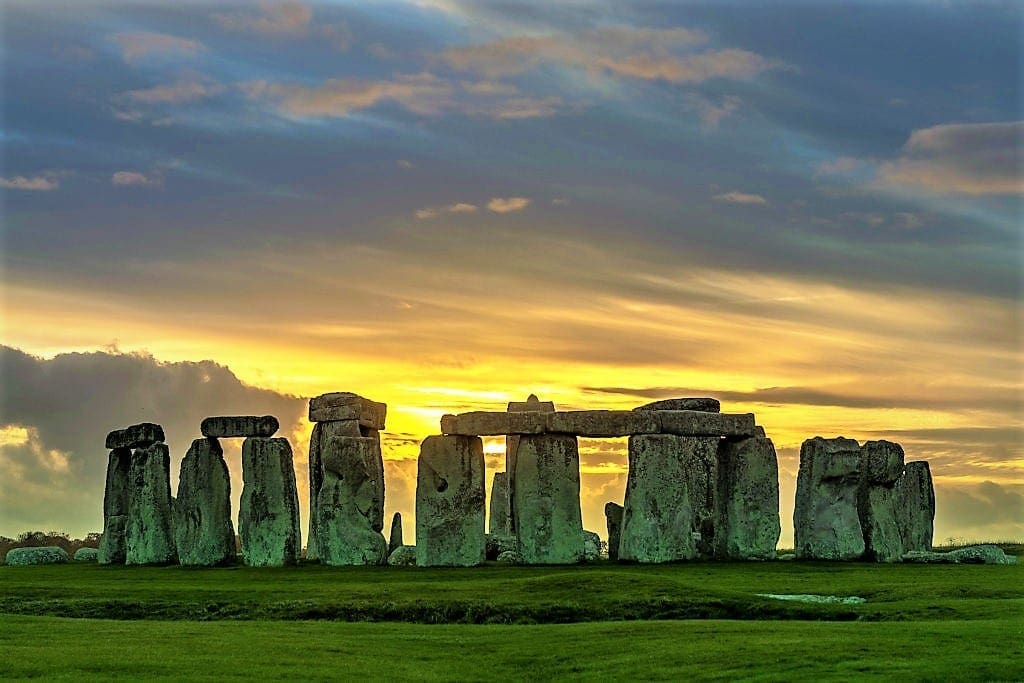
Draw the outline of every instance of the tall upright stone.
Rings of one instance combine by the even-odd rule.
[[[104,527],[98,550],[98,563],[103,564],[124,564],[126,559],[126,531],[130,497],[130,473],[132,453],[128,447],[112,449],[109,454],[104,495]]]
[[[509,503],[509,532],[512,536],[517,534],[515,513],[514,509],[515,503],[515,478],[516,462],[521,435],[509,434],[506,438],[506,454],[505,471],[507,479],[507,487]],[[530,394],[525,402],[508,402],[507,412],[518,413],[552,413],[556,411],[553,401],[540,401],[535,394]]]
[[[688,437],[664,434],[630,436],[628,448],[629,466],[618,552],[618,559],[647,563],[660,563],[697,558],[699,553],[696,537],[701,518],[694,512],[701,507],[707,494],[704,478],[705,465],[698,440]]]
[[[126,544],[125,561],[127,565],[168,564],[176,561],[170,488],[170,459],[168,447],[162,443],[153,443],[148,447],[135,450],[132,455],[129,475],[130,487],[128,517],[125,534]]]
[[[681,436],[677,442],[678,453],[682,460],[684,478],[687,486],[692,516],[691,528],[699,557],[709,558],[713,556],[716,544],[719,470],[718,459],[718,449],[722,439],[716,437],[698,436]]]
[[[195,439],[181,464],[177,494],[173,502],[175,540],[180,564],[188,566],[216,566],[234,562],[236,554],[235,536],[231,513],[230,477],[220,444],[215,437]]]
[[[724,559],[758,560],[774,559],[781,530],[779,506],[779,475],[777,457],[773,442],[769,438],[755,437],[737,441],[723,440],[719,446],[718,465],[717,525],[715,543],[715,556]]]
[[[512,502],[513,526],[516,531],[523,562],[527,564],[568,564],[580,562],[584,557],[582,518],[580,504],[580,477],[578,444],[575,436],[560,434],[524,435],[520,438],[514,463]]]
[[[416,549],[418,566],[476,566],[485,561],[485,508],[484,461],[482,441],[479,437],[461,436],[428,436],[422,444],[418,461],[416,499]]]
[[[402,517],[400,512],[395,512],[392,519],[388,544],[388,556],[398,548],[404,545],[403,536]]]
[[[373,528],[375,497],[379,485],[375,480],[378,474],[372,463],[380,457],[379,440],[371,438],[340,436],[321,444],[321,454],[324,474],[316,508],[318,516],[317,529],[318,557],[324,564],[339,566],[384,564],[387,559],[387,543],[379,530]]]
[[[608,556],[609,560],[614,561],[618,559],[620,543],[622,522],[624,507],[614,502],[607,502],[604,509],[608,536]]]
[[[801,448],[794,514],[795,556],[802,559],[851,560],[860,558],[865,550],[863,530],[858,511],[858,495],[862,470],[862,459],[858,441],[841,437],[830,439],[817,437],[804,441]]]
[[[239,532],[244,563],[250,566],[283,566],[297,563],[301,547],[297,490],[291,448],[286,438],[249,437],[243,442],[242,451],[243,486],[239,516]]]
[[[866,442],[861,448],[862,470],[861,486],[858,495],[858,510],[862,529],[864,534],[865,558],[881,562],[900,562],[904,552],[897,515],[895,484],[904,471],[904,452],[900,444],[882,440]]]
[[[897,481],[894,492],[897,521],[900,528],[900,536],[905,552],[920,551],[931,551],[933,539],[933,527],[935,512],[935,495],[928,461],[912,461],[906,463],[903,475]]]
[[[489,510],[489,525],[488,530],[491,535],[507,536],[511,535],[510,510],[508,476],[506,472],[495,472],[492,481]]]

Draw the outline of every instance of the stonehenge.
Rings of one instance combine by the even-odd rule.
[[[935,513],[935,498],[929,464],[925,461],[906,462],[903,476],[896,482],[894,494],[900,535],[904,552],[926,552],[931,550],[933,538],[933,524]]]
[[[128,511],[125,529],[125,565],[170,564],[177,560],[174,538],[170,486],[170,459],[168,447],[163,443],[155,442],[144,448],[138,448],[132,453],[128,477],[129,481]]]
[[[400,512],[395,512],[392,519],[388,543],[388,550],[389,556],[396,549],[404,544],[403,538],[402,517]]]
[[[484,522],[485,518],[484,461],[482,439],[472,436],[429,436],[423,441],[418,462],[416,494],[416,533],[417,565],[422,566],[475,566],[483,563],[485,559]]]
[[[381,458],[378,438],[338,436],[321,443],[321,463],[323,478],[316,502],[317,526],[317,556],[323,564],[338,566],[343,565],[373,565],[386,563],[388,555],[388,544],[379,530],[374,528],[375,521],[379,471],[371,464]]]
[[[216,438],[245,437],[253,436],[260,437],[272,437],[278,430],[280,425],[276,417],[267,415],[262,417],[250,416],[231,416],[209,417],[203,420],[201,424],[201,432],[203,436]]]
[[[220,444],[214,436],[194,440],[181,464],[177,494],[173,502],[174,520],[174,535],[180,565],[213,566],[230,563],[236,556],[235,535],[230,506],[230,477]]]
[[[779,516],[779,481],[777,457],[773,442],[768,438],[756,436],[738,441],[724,441],[719,445],[718,458],[717,498],[718,502],[715,527],[714,556],[720,559],[763,560],[775,558],[781,527]]]
[[[519,441],[514,472],[515,486],[512,507],[514,518],[513,526],[519,539],[519,550],[524,562],[531,564],[569,564],[581,561],[584,555],[582,518],[580,504],[580,475],[577,437],[567,434],[545,434],[541,435],[522,435]]]
[[[509,489],[508,472],[495,472],[493,476],[489,509],[489,515],[488,530],[490,534],[499,535],[509,535],[511,531]]]
[[[613,561],[618,559],[621,533],[621,529],[624,507],[614,502],[607,502],[604,508],[608,538],[608,558]]]
[[[243,560],[248,566],[282,566],[296,564],[299,558],[301,547],[297,490],[291,448],[286,438],[247,437],[242,445],[242,464],[243,484],[238,523]]]

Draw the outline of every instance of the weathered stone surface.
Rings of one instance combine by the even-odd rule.
[[[22,566],[66,563],[70,559],[68,553],[62,548],[55,546],[45,546],[41,547],[26,547],[14,548],[8,551],[5,561],[8,566]]]
[[[82,547],[77,549],[73,557],[74,561],[79,562],[97,562],[99,552],[97,548],[89,547]]]
[[[393,566],[416,566],[417,555],[416,546],[402,545],[392,551],[389,555],[387,560],[387,564]]]
[[[356,420],[362,425],[374,429],[381,430],[385,428],[386,412],[386,404],[373,401],[353,393],[347,392],[332,392],[311,399],[309,403],[309,421],[314,422],[345,421]]]
[[[125,537],[130,491],[131,450],[127,448],[116,448],[109,453],[104,496],[104,528],[99,550],[99,564],[124,564],[126,552],[126,541]]]
[[[511,533],[508,477],[506,472],[497,472],[493,475],[490,499],[489,512],[489,534],[510,535]]]
[[[392,519],[388,544],[388,550],[389,556],[396,549],[404,544],[403,537],[402,518],[400,512],[395,512]]]
[[[244,437],[254,436],[259,437],[271,437],[279,430],[279,423],[276,417],[269,415],[263,416],[226,416],[206,417],[201,424],[201,434],[206,437],[221,438]]]
[[[454,415],[444,415],[441,419],[441,432],[446,435],[460,435],[473,436],[519,434],[538,434],[544,432],[546,425],[545,414],[537,412],[506,413],[477,411]]]
[[[724,559],[761,560],[774,559],[781,530],[779,507],[779,475],[776,451],[771,439],[755,437],[737,441],[720,441],[718,457],[718,492],[716,506],[719,521],[716,529],[715,556]]]
[[[379,457],[379,443],[373,438],[339,436],[321,444],[324,478],[317,500],[318,528],[318,557],[324,564],[339,566],[384,564],[387,557],[387,543],[379,530],[373,529],[374,499],[377,486],[375,469],[370,464],[375,457]]]
[[[109,433],[106,438],[106,449],[118,449],[125,448],[130,449],[145,448],[154,443],[165,441],[163,429],[160,425],[153,423],[139,423],[120,430],[115,430]]]
[[[755,425],[754,432],[754,436],[762,438],[767,438],[766,433],[763,427],[759,425]]]
[[[520,436],[511,434],[506,436],[506,454],[505,471],[507,480],[508,516],[508,532],[514,536],[518,533],[515,527],[515,516],[513,511],[515,483],[515,464],[518,451]],[[550,413],[556,411],[553,401],[541,401],[532,393],[525,402],[509,402],[508,407],[508,412],[535,412]]]
[[[177,561],[173,533],[173,515],[171,503],[169,470],[170,460],[168,447],[162,443],[154,443],[147,448],[135,450],[131,458],[129,478],[131,487],[130,491],[128,516],[125,534],[125,563],[129,565],[154,564],[167,564]]]
[[[881,562],[899,562],[904,552],[897,519],[894,485],[904,468],[904,451],[898,444],[886,441],[868,441],[861,448],[862,476],[858,498],[858,511],[864,536],[865,558]]]
[[[173,502],[175,541],[180,564],[188,566],[215,566],[234,562],[236,555],[235,536],[231,513],[230,476],[220,445],[214,437],[195,439],[181,464],[177,494]]]
[[[941,563],[964,564],[986,564],[1009,565],[1018,563],[1018,557],[1006,555],[1002,549],[993,545],[982,545],[968,547],[945,553],[924,551],[911,551],[903,554],[902,561],[912,563]]]
[[[916,551],[931,551],[933,539],[933,525],[935,513],[935,496],[928,461],[913,461],[906,463],[903,476],[896,481],[894,495],[897,521],[900,528],[900,536],[905,552]]]
[[[482,441],[478,437],[462,436],[428,436],[422,443],[418,463],[416,499],[416,542],[418,566],[472,566],[481,564],[485,558],[485,514],[484,461]]]
[[[604,509],[606,518],[606,522],[608,537],[608,554],[609,560],[614,561],[618,559],[623,511],[623,506],[613,502],[607,502]]]
[[[593,531],[583,530],[584,561],[589,562],[595,562],[599,560],[601,555],[600,551],[601,545],[601,541],[599,535]]]
[[[661,433],[685,436],[707,436],[746,437],[755,435],[755,421],[753,413],[741,414],[730,414],[695,411],[659,411],[655,413],[659,420]]]
[[[714,555],[718,524],[717,507],[719,468],[718,463],[718,449],[722,441],[719,437],[682,437],[679,442],[683,456],[683,468],[692,511],[692,532],[699,556],[709,558]]]
[[[700,521],[693,509],[702,507],[705,485],[698,480],[695,491],[691,484],[705,466],[698,451],[700,447],[693,439],[674,435],[635,435],[629,439],[629,466],[618,554],[620,560],[655,563],[692,559],[698,557],[698,548],[693,534]]]
[[[635,434],[656,433],[660,430],[658,417],[654,412],[648,411],[616,410],[586,410],[582,411],[572,411],[554,412],[547,415],[546,431],[550,433],[561,433],[589,437],[621,437]]]
[[[531,394],[525,402],[508,402],[507,412],[554,412],[555,408],[552,401],[540,401],[536,395]]]
[[[243,560],[248,566],[280,566],[296,564],[301,547],[297,490],[291,448],[286,438],[247,437],[242,445],[242,465],[243,483],[238,524]]]
[[[801,449],[794,515],[795,555],[802,559],[848,560],[859,559],[865,551],[863,531],[858,512],[858,494],[862,468],[862,460],[859,444],[854,440],[841,437],[830,439],[816,437],[803,442]]]
[[[520,438],[515,465],[515,487],[512,508],[515,518],[514,525],[519,539],[521,556],[526,564],[569,564],[581,561],[584,553],[580,501],[580,479],[578,445],[575,437],[568,435],[527,435]]]
[[[497,563],[518,565],[519,564],[523,564],[523,557],[516,551],[509,551],[501,552],[496,559]]]
[[[485,534],[485,556],[487,560],[496,560],[501,553],[508,551],[518,552],[518,542],[515,536],[491,534]]]
[[[721,407],[718,399],[706,397],[698,398],[674,398],[655,401],[638,407],[633,410],[641,411],[696,411],[717,413],[721,411]]]

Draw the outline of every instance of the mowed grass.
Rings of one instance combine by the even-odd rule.
[[[700,563],[660,566],[598,564],[578,567],[515,567],[492,565],[474,569],[334,568],[311,565],[283,569],[150,567],[124,568],[72,565],[0,568],[0,677],[223,679],[234,678],[505,680],[579,677],[606,679],[796,680],[905,677],[914,680],[1024,680],[1024,567],[771,562],[767,563]],[[860,596],[868,601],[859,605],[787,603],[758,597],[758,593]]]

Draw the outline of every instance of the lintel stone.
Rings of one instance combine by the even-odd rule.
[[[126,428],[109,432],[106,438],[106,448],[111,449],[130,448],[128,449],[147,448],[154,443],[163,442],[165,437],[162,427],[158,424],[145,422],[133,425]]]
[[[381,430],[385,429],[386,404],[377,402],[371,400],[350,392],[332,392],[311,399],[309,403],[309,421],[314,422],[324,422],[348,420],[358,420],[360,425],[373,429]]]
[[[203,436],[217,438],[248,437],[252,436],[261,437],[271,437],[279,430],[279,422],[276,417],[269,415],[263,416],[226,416],[206,417],[201,424],[201,432]]]

